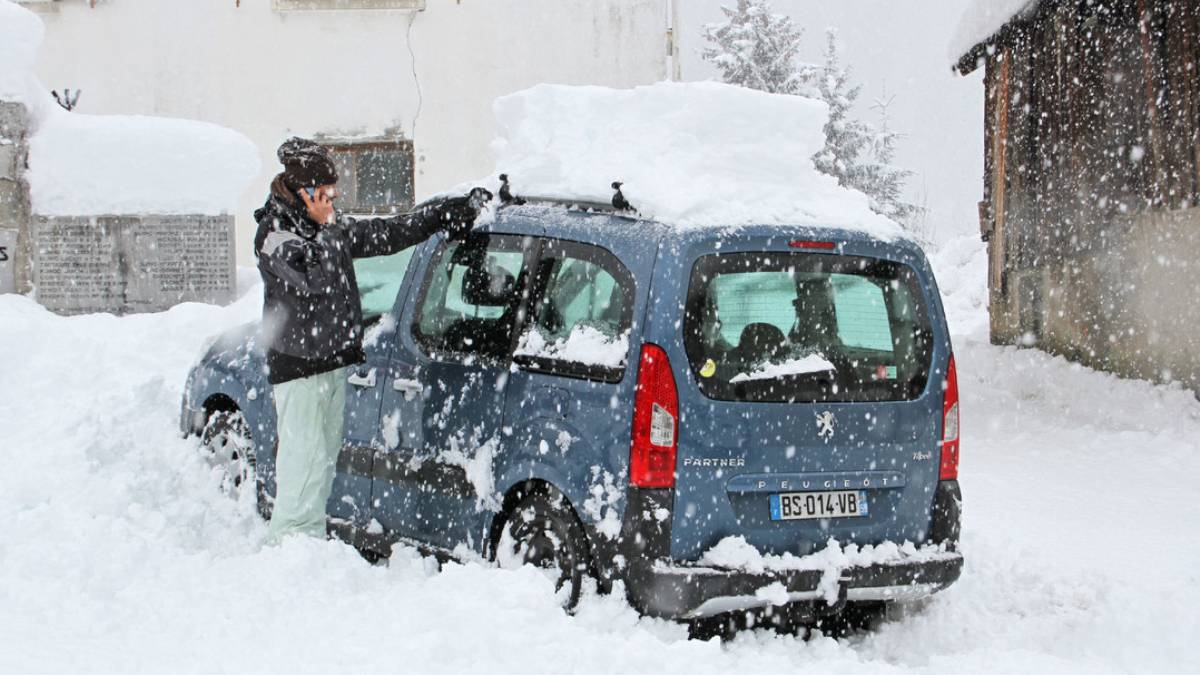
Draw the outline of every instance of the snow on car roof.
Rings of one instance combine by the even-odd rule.
[[[513,194],[555,195],[556,199],[611,203],[613,181],[623,181],[622,191],[641,216],[681,228],[782,224],[857,230],[886,241],[905,237],[900,225],[872,211],[865,194],[840,186],[835,178],[818,172],[810,158],[823,148],[828,111],[824,103],[804,97],[772,94],[714,82],[662,83],[628,89],[543,84],[499,98],[493,104],[499,134],[492,145],[497,171],[482,182],[497,190],[501,172],[510,175]]]

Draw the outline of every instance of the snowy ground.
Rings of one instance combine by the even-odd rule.
[[[187,304],[158,315],[55,317],[21,296],[0,296],[0,583],[0,673],[118,672],[367,672],[611,672],[766,673],[808,671],[1107,672],[1199,671],[1197,605],[1200,600],[1200,507],[1193,482],[1200,473],[1200,406],[1189,393],[1106,376],[1031,350],[994,347],[986,343],[980,246],[962,240],[936,258],[954,330],[962,396],[965,573],[960,582],[919,612],[869,635],[803,640],[761,632],[744,634],[730,643],[688,641],[681,626],[638,618],[618,597],[588,598],[573,619],[557,609],[547,580],[532,570],[500,571],[480,564],[450,565],[438,574],[403,550],[386,566],[371,566],[344,544],[296,540],[274,549],[259,544],[265,530],[249,506],[217,493],[215,477],[176,431],[176,414],[183,378],[207,335],[257,316],[260,291],[248,283],[242,300],[228,308]]]

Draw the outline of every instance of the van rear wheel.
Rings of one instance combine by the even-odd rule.
[[[583,584],[590,568],[590,557],[586,535],[578,518],[563,495],[536,491],[526,495],[508,515],[496,547],[495,559],[502,568],[514,568],[530,564],[556,575],[556,589],[563,593],[563,607],[571,612],[579,602]]]

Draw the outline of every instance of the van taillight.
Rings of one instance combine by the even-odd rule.
[[[944,388],[943,419],[943,438],[941,446],[940,473],[940,480],[957,480],[959,457],[959,398],[955,360],[952,354],[949,361]]]
[[[679,404],[674,377],[665,351],[657,345],[646,343],[642,348],[638,370],[633,417],[630,463],[630,479],[633,486],[647,488],[668,488],[674,486],[678,435]]]

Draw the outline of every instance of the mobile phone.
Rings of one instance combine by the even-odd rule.
[[[313,187],[304,187],[306,188],[302,188],[308,193],[310,199],[315,199],[315,188]]]

